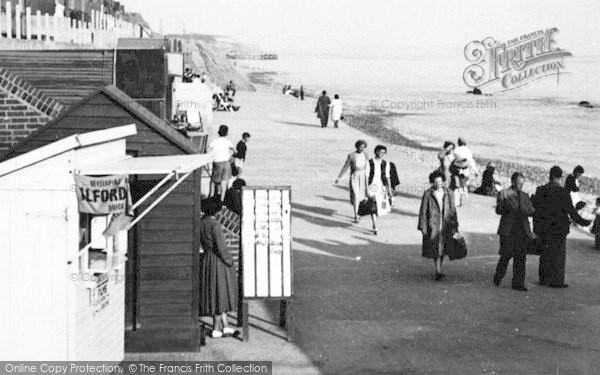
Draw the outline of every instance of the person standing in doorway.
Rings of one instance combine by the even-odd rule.
[[[211,181],[212,181],[210,195],[213,196],[219,196],[222,202],[224,200],[225,194],[228,186],[228,182],[232,175],[230,159],[233,154],[233,144],[226,138],[228,134],[228,126],[224,125],[220,125],[218,132],[219,138],[213,140],[208,147],[208,152],[214,154],[213,167]]]
[[[553,166],[550,170],[550,180],[548,184],[538,187],[532,201],[535,211],[533,223],[535,234],[540,238],[544,251],[539,260],[539,284],[557,288],[564,288],[569,287],[565,282],[566,244],[566,238],[570,230],[570,219],[583,226],[589,226],[591,222],[580,217],[575,208],[569,194],[560,184],[563,177],[563,170],[558,166]]]
[[[321,120],[321,127],[326,128],[329,120],[329,107],[331,103],[330,98],[326,95],[326,91],[323,91],[321,96],[318,99],[317,104],[315,109],[315,113],[317,113],[317,117]]]
[[[497,196],[496,214],[502,215],[497,233],[500,235],[500,257],[498,261],[495,274],[493,278],[494,285],[499,286],[502,279],[505,276],[509,260],[513,258],[513,269],[512,288],[521,291],[527,291],[525,284],[526,254],[528,242],[533,238],[528,217],[533,215],[535,211],[528,195],[522,191],[525,179],[521,173],[517,172],[511,176],[511,187],[500,192]]]

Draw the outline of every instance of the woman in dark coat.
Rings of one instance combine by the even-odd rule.
[[[237,284],[233,266],[233,258],[226,246],[220,223],[213,217],[221,208],[220,202],[214,198],[210,198],[203,201],[202,207],[205,214],[200,222],[200,241],[203,252],[201,264],[200,285],[200,316],[213,316],[214,321],[212,335],[213,339],[225,335],[235,335],[236,331],[228,326],[227,317],[227,312],[236,309],[238,301],[237,296]]]
[[[458,232],[458,223],[454,195],[449,191],[444,182],[444,173],[439,170],[435,170],[429,177],[430,183],[433,185],[424,193],[420,209],[418,229],[422,232],[423,236],[422,256],[426,258],[433,259],[435,264],[435,279],[440,280],[446,276],[442,272],[442,267],[443,257],[448,254],[449,249],[453,244],[453,235]]]

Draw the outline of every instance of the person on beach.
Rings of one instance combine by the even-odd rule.
[[[226,86],[226,88],[225,90],[228,95],[229,96],[234,97],[236,92],[236,88],[232,80],[230,80]]]
[[[511,178],[511,187],[500,192],[497,196],[496,214],[501,215],[499,227],[497,232],[500,237],[500,248],[499,252],[500,256],[493,279],[494,285],[499,286],[501,281],[506,273],[509,260],[513,258],[513,267],[512,288],[521,291],[527,291],[528,289],[525,285],[526,255],[528,243],[533,238],[528,217],[533,216],[535,211],[528,195],[522,191],[525,180],[524,176],[520,172],[515,172]]]
[[[481,186],[474,191],[475,194],[490,196],[496,196],[502,189],[501,183],[498,179],[495,174],[495,166],[490,161],[486,167],[485,171],[483,172]]]
[[[200,316],[213,316],[213,323],[212,338],[219,338],[225,336],[235,336],[236,330],[228,326],[227,312],[236,310],[238,301],[237,291],[238,285],[235,275],[233,257],[226,245],[221,225],[214,217],[221,210],[221,203],[214,197],[203,200],[202,207],[204,214],[199,225],[201,251],[200,284]]]
[[[431,187],[425,191],[423,195],[419,213],[418,229],[422,232],[423,237],[422,250],[422,256],[434,260],[435,272],[435,280],[439,281],[445,277],[442,271],[443,259],[448,253],[450,246],[453,246],[454,235],[458,232],[458,222],[455,203],[454,202],[454,195],[450,193],[444,182],[445,175],[438,169],[432,172],[429,177]]]
[[[334,99],[331,104],[330,109],[331,107],[331,117],[334,123],[334,128],[338,128],[338,124],[342,117],[342,113],[343,105],[342,101],[339,99],[339,95],[335,94]]]
[[[182,78],[182,82],[189,83],[193,82],[194,77],[195,75],[191,69],[192,68],[186,67]]]
[[[377,145],[374,150],[375,157],[369,160],[368,167],[367,196],[370,198],[375,200],[377,209],[375,213],[371,213],[373,228],[373,232],[376,236],[378,233],[377,222],[378,217],[385,215],[391,211],[390,203],[389,199],[392,195],[390,183],[390,165],[384,158],[387,152],[387,148],[382,145]]]
[[[304,100],[304,89],[302,85],[300,87],[300,99],[303,100]]]
[[[321,120],[321,127],[326,128],[329,120],[329,107],[331,103],[330,98],[326,95],[326,91],[323,91],[321,96],[318,99],[317,104],[315,108],[315,113],[317,113],[317,117]]]
[[[451,180],[450,167],[454,159],[454,154],[455,144],[450,141],[446,141],[443,146],[443,148],[438,154],[438,158],[440,162],[440,170],[444,173],[446,186],[449,186]]]
[[[545,285],[555,288],[565,288],[569,286],[565,283],[566,238],[570,230],[570,218],[582,226],[588,226],[591,222],[580,217],[573,205],[570,195],[561,185],[563,170],[558,166],[553,166],[550,170],[548,184],[538,187],[532,201],[535,211],[533,222],[534,232],[540,239],[544,251],[539,260],[539,285]]]
[[[367,195],[367,167],[369,159],[365,151],[367,144],[364,140],[358,140],[355,144],[356,151],[348,155],[346,161],[339,174],[335,182],[336,185],[346,172],[350,168],[349,192],[350,190],[350,201],[353,207],[354,213],[354,222],[358,224],[359,220],[358,211],[359,203],[365,199]]]
[[[597,198],[596,199],[596,206],[593,212],[595,218],[591,229],[590,232],[595,235],[595,245],[594,247],[596,250],[600,250],[600,197],[599,197]]]
[[[242,136],[242,140],[239,141],[236,146],[236,151],[234,155],[234,165],[237,171],[237,177],[241,176],[244,166],[246,158],[247,148],[247,144],[249,141],[251,136],[248,132],[244,132]]]
[[[211,178],[212,182],[210,192],[210,196],[218,195],[223,202],[229,181],[232,175],[230,159],[233,154],[233,144],[226,138],[228,134],[228,127],[225,125],[220,125],[218,132],[219,138],[215,139],[209,144],[208,151],[214,155],[212,175]]]
[[[582,201],[580,197],[580,178],[584,173],[584,169],[580,164],[574,168],[573,173],[568,175],[565,180],[565,188],[570,195],[574,205],[577,206],[578,203]]]
[[[459,169],[454,172],[453,181],[455,184],[455,191],[457,206],[460,206],[468,200],[468,188],[470,181],[477,178],[479,174],[476,163],[474,160],[473,155],[466,142],[462,137],[458,137],[458,146],[454,150],[454,159],[452,164]]]

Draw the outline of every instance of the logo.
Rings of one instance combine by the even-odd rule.
[[[464,53],[467,60],[472,64],[466,68],[463,74],[463,79],[467,86],[475,89],[485,86],[495,87],[499,91],[505,91],[524,86],[539,79],[560,75],[565,68],[564,59],[572,56],[571,52],[558,47],[554,37],[559,32],[556,27],[543,30],[539,30],[521,36],[502,43],[491,37],[486,38],[481,41],[472,41],[465,46]]]

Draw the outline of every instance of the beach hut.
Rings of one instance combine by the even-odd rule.
[[[208,184],[201,181],[207,175],[198,170],[176,188],[138,225],[129,232],[125,316],[120,319],[125,320],[126,352],[155,351],[192,351],[199,350],[202,333],[198,320],[199,278],[199,240],[198,223],[201,217],[200,208],[201,190],[208,190]],[[73,134],[116,127],[134,123],[138,132],[126,140],[126,154],[138,157],[199,154],[199,147],[192,140],[174,129],[114,86],[107,86],[65,111],[58,117],[15,146],[7,156],[9,159]],[[134,202],[159,183],[164,176],[159,175],[135,174],[129,178]],[[165,192],[169,186],[162,186],[157,193]],[[138,210],[143,210],[147,205],[141,205]]]
[[[212,161],[209,155],[179,155],[155,157],[134,157],[127,154],[126,137],[137,136],[135,124],[97,131],[75,134],[0,163],[0,236],[2,243],[0,247],[0,281],[3,286],[0,290],[0,328],[0,360],[122,361],[124,357],[124,326],[126,261],[128,253],[128,227],[149,218],[152,207],[159,207],[165,196],[148,195],[133,201],[133,207],[143,201],[147,208],[139,210],[131,222],[119,227],[112,221],[113,233],[105,236],[104,231],[112,220],[107,210],[114,210],[131,199],[128,181],[133,175],[163,176],[162,183],[178,175],[177,181],[165,192],[170,193],[197,170]],[[86,210],[87,204],[94,207],[92,211]]]

